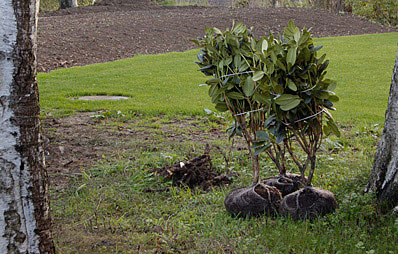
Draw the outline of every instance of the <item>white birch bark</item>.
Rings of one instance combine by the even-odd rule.
[[[14,68],[12,59],[13,47],[16,43],[17,29],[16,19],[11,1],[0,1],[0,8],[1,25],[0,36],[0,58],[0,94],[2,110],[0,117],[0,166],[1,164],[0,173],[0,253],[8,253],[8,247],[16,233],[10,232],[6,218],[7,212],[11,209],[12,204],[15,199],[20,199],[20,191],[14,183],[15,174],[14,169],[20,166],[20,160],[19,156],[15,150],[16,140],[12,133],[17,132],[16,135],[19,134],[10,120],[13,114],[9,107],[8,99],[10,96],[11,85],[13,81],[13,76]],[[24,246],[19,246],[20,252],[27,251],[27,244],[25,241]],[[20,202],[18,212],[22,214],[21,204]],[[23,233],[23,237],[26,235],[26,230],[22,229]]]
[[[376,152],[372,172],[366,191],[375,192],[380,202],[382,202],[391,207],[398,205],[398,51],[392,77],[385,122],[383,133]]]
[[[0,7],[0,136],[0,253],[52,253],[53,245],[48,248],[43,243],[48,241],[50,234],[44,225],[50,222],[46,220],[40,220],[43,214],[48,214],[48,210],[40,211],[40,206],[45,205],[46,200],[44,196],[34,196],[39,192],[44,194],[46,190],[41,190],[45,185],[37,186],[43,182],[41,175],[33,175],[43,171],[34,166],[40,164],[40,148],[34,144],[25,144],[29,140],[40,139],[37,130],[38,125],[37,116],[29,116],[29,112],[37,112],[38,100],[35,66],[35,41],[37,25],[38,0],[0,0]],[[19,122],[20,118],[31,122]],[[34,125],[29,127],[33,120]],[[30,106],[27,110],[23,107]]]

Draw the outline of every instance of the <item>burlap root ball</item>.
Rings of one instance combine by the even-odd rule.
[[[234,216],[243,217],[259,216],[264,214],[267,215],[273,215],[277,214],[282,196],[278,189],[274,187],[265,185],[261,183],[259,183],[251,186],[235,189],[228,193],[225,199],[224,203],[226,210]]]
[[[283,197],[287,195],[296,191],[305,186],[305,184],[302,179],[300,175],[296,174],[286,173],[288,174],[282,175],[274,176],[261,180],[261,183],[267,185],[276,187],[281,193]]]
[[[312,187],[305,187],[284,197],[281,202],[280,207],[280,214],[284,216],[289,216],[294,219],[314,219],[321,216],[334,212],[337,206],[337,202],[333,193],[329,191],[320,188]]]

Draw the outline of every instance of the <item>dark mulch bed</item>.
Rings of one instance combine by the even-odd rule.
[[[38,71],[49,71],[57,68],[84,65],[115,60],[134,56],[136,54],[154,54],[175,51],[182,51],[194,48],[194,44],[188,41],[188,39],[203,35],[205,26],[216,26],[222,29],[230,26],[233,20],[243,22],[248,26],[254,26],[254,33],[259,36],[267,34],[270,30],[276,33],[282,32],[283,27],[287,25],[289,19],[294,19],[296,24],[300,27],[312,27],[314,35],[318,37],[391,32],[398,32],[398,28],[387,27],[347,14],[334,14],[326,11],[300,8],[253,8],[235,9],[220,7],[164,7],[151,3],[147,0],[104,0],[93,6],[82,7],[56,11],[40,15],[38,34]]]

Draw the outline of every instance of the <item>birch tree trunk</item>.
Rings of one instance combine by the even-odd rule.
[[[394,67],[389,96],[385,122],[383,133],[376,152],[372,172],[366,191],[375,192],[379,201],[389,206],[389,207],[398,206],[398,51]]]
[[[0,7],[1,24],[0,29],[0,253],[55,253],[50,228],[49,203],[47,189],[47,176],[44,166],[44,159],[40,136],[38,91],[36,77],[36,47],[37,13],[39,5],[39,0],[0,0]]]
[[[60,9],[62,9],[74,7],[78,7],[78,5],[77,0],[62,0],[58,1],[60,2]]]

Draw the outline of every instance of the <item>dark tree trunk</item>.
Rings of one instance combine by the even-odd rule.
[[[72,7],[76,7],[78,6],[77,1],[78,0],[61,0],[59,1],[60,5],[60,9],[70,8]]]
[[[39,0],[0,0],[1,27],[0,34],[0,130],[0,253],[55,253],[50,229],[51,223],[48,198],[47,175],[44,165],[44,158],[40,134],[38,88],[36,78],[36,45],[37,15]]]
[[[344,0],[336,0],[335,5],[334,7],[336,12],[344,12],[346,8],[345,9],[345,4]]]
[[[378,200],[389,207],[398,206],[398,51],[393,72],[388,103],[384,128],[382,136],[375,155],[374,164],[366,191],[375,192],[377,196]]]

